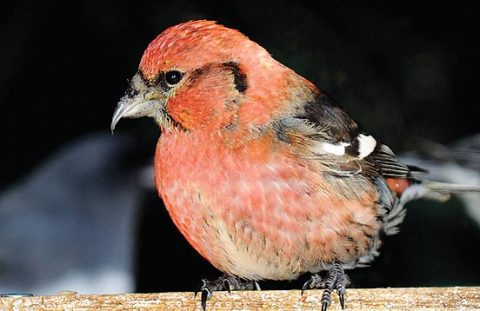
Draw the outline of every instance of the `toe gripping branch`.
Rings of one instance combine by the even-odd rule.
[[[223,276],[215,280],[211,281],[207,279],[202,279],[202,283],[198,286],[194,294],[196,298],[198,292],[201,292],[201,305],[203,310],[206,311],[206,304],[207,300],[211,298],[213,292],[218,291],[227,290],[228,292],[240,290],[261,290],[259,284],[255,281],[250,281],[244,280],[240,278],[231,276]]]
[[[322,279],[319,274],[313,274],[310,279],[305,282],[303,286],[301,292],[303,296],[304,291],[308,289],[319,288],[325,288],[322,297],[322,311],[326,311],[328,307],[331,303],[331,294],[333,290],[336,290],[339,297],[339,301],[343,310],[345,306],[345,298],[346,288],[350,283],[350,279],[345,273],[342,267],[339,263],[334,263],[332,267],[328,271],[325,279]]]

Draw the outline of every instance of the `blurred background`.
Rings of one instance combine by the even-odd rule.
[[[275,58],[294,69],[337,98],[366,129],[413,163],[425,165],[437,179],[480,185],[480,127],[478,119],[478,87],[480,23],[475,9],[462,2],[429,4],[416,1],[379,2],[337,1],[130,1],[46,1],[19,0],[2,2],[0,13],[0,105],[1,109],[0,234],[0,293],[15,292],[50,294],[62,290],[73,290],[85,293],[107,293],[194,290],[203,277],[214,278],[221,275],[193,250],[175,229],[153,187],[151,162],[159,132],[151,119],[121,120],[113,137],[108,130],[117,100],[122,96],[147,44],[166,27],[192,19],[213,19],[241,31],[270,51]],[[386,239],[381,255],[370,267],[349,272],[355,287],[480,285],[480,194],[454,198],[446,204],[420,201],[411,204],[400,234]],[[263,283],[263,288],[299,288],[305,277],[296,282]]]

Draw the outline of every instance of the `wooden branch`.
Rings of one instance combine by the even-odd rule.
[[[53,296],[15,297],[0,298],[0,310],[84,310],[88,309],[103,310],[200,310],[199,296],[195,300],[192,292],[144,294],[106,295],[85,295],[72,292],[63,292]],[[447,288],[396,288],[374,289],[347,289],[346,310],[412,310],[416,309],[427,310],[480,310],[480,287],[451,287]],[[321,310],[321,290],[309,290],[302,298],[299,290],[291,290],[289,291],[269,291],[225,292],[215,292],[207,305],[207,310]],[[335,293],[329,310],[341,310],[337,296]]]

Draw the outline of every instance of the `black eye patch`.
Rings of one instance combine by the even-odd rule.
[[[244,93],[247,89],[248,88],[247,77],[245,73],[241,70],[238,64],[238,63],[232,61],[232,62],[223,63],[223,66],[230,69],[232,72],[234,76],[234,81],[235,87],[240,93]]]

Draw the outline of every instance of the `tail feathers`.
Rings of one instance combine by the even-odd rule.
[[[461,194],[467,192],[480,192],[480,187],[478,186],[472,186],[463,184],[449,183],[433,181],[423,181],[422,184],[425,188],[426,187],[432,191],[441,192],[439,193],[456,194]]]
[[[471,192],[480,192],[480,187],[461,184],[450,183],[433,181],[427,181],[427,180],[411,186],[405,191],[401,194],[400,201],[404,204],[415,199],[424,198],[429,199],[437,201],[444,202],[450,199],[451,195],[461,194]]]
[[[390,206],[392,207],[385,216],[384,227],[384,232],[388,235],[392,235],[398,233],[398,225],[405,219],[405,205],[411,201],[422,198],[443,202],[449,200],[452,194],[459,194],[471,192],[476,192],[480,193],[480,187],[459,184],[430,181],[424,181],[412,184],[409,186],[402,192],[400,197],[395,198],[393,203]]]

